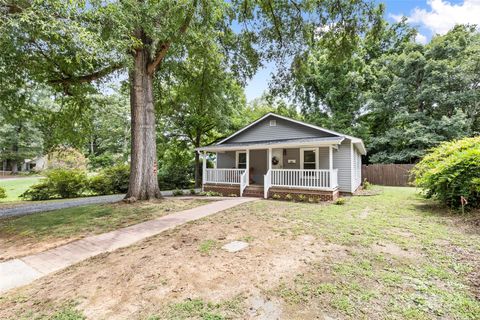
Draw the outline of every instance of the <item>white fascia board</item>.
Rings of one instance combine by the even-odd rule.
[[[198,152],[204,151],[211,152],[233,151],[240,150],[266,149],[273,148],[271,149],[280,148],[310,147],[329,146],[335,146],[341,144],[344,139],[343,137],[336,141],[304,142],[287,143],[279,144],[253,144],[246,146],[229,146],[223,147],[219,145],[208,146],[194,149]]]

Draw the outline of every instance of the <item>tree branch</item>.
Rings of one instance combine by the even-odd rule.
[[[48,81],[51,84],[67,84],[82,83],[91,82],[99,79],[115,71],[123,68],[125,66],[122,64],[114,64],[101,69],[89,74],[77,76],[70,75],[59,79],[52,79]]]
[[[174,39],[170,39],[160,45],[155,56],[154,60],[148,65],[147,70],[148,74],[153,74],[161,63],[165,57]],[[191,8],[186,17],[184,23],[180,27],[176,36],[176,39],[185,33],[193,17],[198,0],[194,0]]]
[[[280,45],[283,45],[283,39],[279,24],[280,24],[280,21],[278,21],[273,8],[271,1],[267,1],[268,5],[270,12],[271,12],[274,25],[274,27],[279,38]]]

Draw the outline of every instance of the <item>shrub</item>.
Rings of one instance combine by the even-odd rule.
[[[205,191],[207,192],[201,191],[203,192],[198,193],[198,195],[203,196],[224,196],[221,193],[213,191]]]
[[[191,195],[195,195],[196,194],[196,190],[194,189],[190,189],[190,193]]]
[[[36,184],[29,187],[24,193],[19,196],[22,198],[28,200],[38,201],[43,200],[47,200],[53,198],[58,197],[53,189],[49,184],[45,182],[41,182],[41,183]]]
[[[91,178],[89,182],[89,188],[95,193],[101,195],[115,194],[122,193],[126,193],[128,189],[130,170],[129,166],[125,164],[120,164],[107,168],[103,169],[99,174]]]
[[[94,170],[113,166],[115,165],[115,158],[112,154],[108,153],[103,153],[103,154],[96,156],[90,156],[88,159],[88,164],[89,168]]]
[[[229,197],[238,197],[238,195],[234,193],[232,193],[227,196]]]
[[[176,166],[171,166],[160,169],[158,175],[158,180],[159,186],[161,190],[184,189],[192,187],[191,177],[190,173],[184,167]]]
[[[337,198],[334,203],[336,205],[344,205],[346,203],[346,199],[344,198]]]
[[[308,200],[309,203],[317,203],[317,201],[318,203],[317,198],[313,197],[309,197]]]
[[[461,196],[465,197],[468,202],[465,208],[476,208],[480,207],[480,137],[474,137],[449,142],[445,142],[434,148],[415,166],[412,172],[415,178],[415,185],[423,189],[424,195],[428,198],[436,199],[444,204],[454,208],[461,207]]]
[[[46,173],[46,178],[42,179],[38,184],[32,186],[20,196],[25,199],[36,200],[45,200],[53,198],[72,198],[81,196],[87,186],[88,182],[86,174],[83,170],[75,169],[70,170],[60,168],[56,169],[50,170]]]
[[[293,196],[290,194],[286,194],[284,198],[284,199],[288,201],[292,201],[293,200]]]
[[[87,159],[85,157],[82,152],[76,149],[72,148],[58,148],[58,149],[48,154],[47,158],[48,160],[48,168],[53,169],[61,169],[59,168],[67,169],[71,169],[86,170]]]
[[[305,195],[301,194],[299,194],[297,199],[299,200],[297,201],[304,202],[308,199],[307,198]]]
[[[0,188],[0,199],[3,199],[7,197],[6,190],[5,188],[1,187]]]
[[[366,190],[371,189],[372,185],[369,181],[365,178],[362,185],[363,185],[363,189]]]
[[[173,196],[180,196],[184,195],[184,194],[183,190],[177,189],[172,192]]]

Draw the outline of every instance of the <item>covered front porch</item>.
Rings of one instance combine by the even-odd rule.
[[[334,194],[338,194],[338,169],[334,165],[334,153],[342,139],[317,139],[313,141],[305,141],[301,144],[294,145],[290,144],[262,145],[244,147],[240,146],[235,147],[231,146],[221,148],[207,147],[200,151],[204,160],[208,158],[214,159],[214,168],[206,168],[207,161],[203,161],[203,190],[217,191],[226,195],[235,194],[239,196],[262,196],[266,198],[271,197],[274,193],[285,194],[303,194],[321,196],[327,200],[336,198]]]

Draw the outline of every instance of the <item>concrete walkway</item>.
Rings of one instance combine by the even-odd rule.
[[[117,202],[123,199],[125,195],[123,194],[119,194],[117,195],[95,196],[90,197],[76,198],[72,199],[52,200],[44,202],[37,202],[33,201],[23,204],[14,205],[10,207],[0,208],[0,218],[4,218],[31,214],[56,210],[94,204],[101,204]],[[161,191],[163,196],[172,196],[174,190],[168,190],[166,191]],[[189,190],[183,190],[184,194],[189,194]],[[200,191],[200,189],[196,189],[196,193]]]
[[[87,237],[56,248],[32,255],[17,259],[13,259],[0,264],[0,293],[5,292],[10,289],[27,284],[45,275],[52,273],[89,258],[105,252],[110,252],[122,247],[126,247],[146,238],[175,227],[190,221],[196,220],[221,211],[231,208],[244,203],[257,200],[259,198],[245,198],[243,197],[213,202],[199,207],[186,210],[110,232],[94,236]]]

